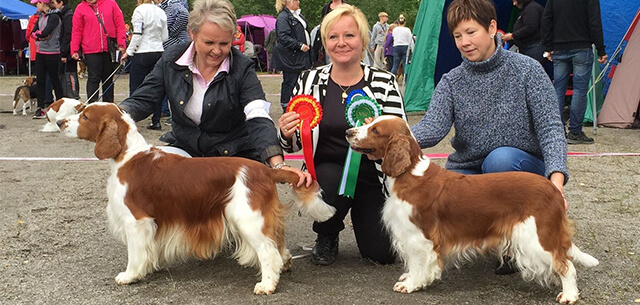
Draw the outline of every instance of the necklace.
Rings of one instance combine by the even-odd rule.
[[[341,103],[344,104],[346,99],[348,96],[347,92],[352,86],[356,84],[357,83],[352,83],[355,82],[359,77],[359,72],[358,74],[354,80],[353,80],[351,85],[349,85],[346,89],[338,83],[334,81],[339,87],[342,91],[343,91],[341,96],[342,100]]]

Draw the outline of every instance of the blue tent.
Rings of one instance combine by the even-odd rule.
[[[4,15],[10,19],[15,19],[13,20],[22,19],[27,19],[37,11],[36,7],[25,3],[18,0],[2,0],[0,3],[0,11]]]

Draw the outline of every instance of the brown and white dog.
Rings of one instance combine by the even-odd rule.
[[[56,132],[60,131],[60,130],[56,122],[65,118],[69,117],[78,113],[85,107],[85,104],[75,99],[67,98],[63,98],[53,102],[46,110],[46,114],[47,122],[39,131],[46,132]]]
[[[23,85],[19,86],[16,90],[14,94],[13,105],[13,115],[18,115],[17,106],[21,99],[23,103],[22,108],[22,115],[25,116],[27,115],[27,109],[29,106],[32,110],[36,108],[37,96],[37,81],[35,76],[29,76],[23,81]]]
[[[435,280],[440,279],[443,268],[448,264],[456,265],[479,255],[494,254],[500,259],[505,255],[512,257],[525,280],[536,280],[545,285],[562,283],[562,291],[556,299],[561,303],[573,304],[578,298],[579,292],[576,283],[576,271],[574,262],[590,267],[598,265],[598,260],[580,250],[573,244],[571,222],[567,219],[562,193],[547,179],[538,175],[520,172],[511,172],[477,175],[464,175],[446,170],[430,161],[422,152],[405,121],[393,116],[380,116],[368,124],[347,130],[346,137],[352,149],[367,155],[370,159],[377,160],[382,159],[382,170],[388,177],[388,188],[391,193],[383,209],[383,221],[390,234],[395,249],[405,264],[405,272],[394,286],[396,292],[410,293],[429,285]]]
[[[298,176],[290,171],[272,169],[261,163],[243,158],[224,157],[190,158],[165,152],[148,144],[138,131],[134,121],[115,104],[98,102],[88,105],[81,113],[57,122],[65,135],[95,142],[95,155],[100,159],[108,159],[112,170],[107,187],[108,202],[107,213],[111,231],[128,246],[128,262],[126,270],[114,278],[118,284],[128,284],[141,279],[149,272],[174,261],[183,261],[190,257],[205,259],[212,258],[232,240],[235,247],[234,256],[241,265],[259,265],[262,278],[255,286],[254,294],[270,294],[274,292],[281,272],[291,267],[291,256],[285,245],[284,227],[286,207],[279,201],[275,183],[297,184]],[[318,221],[325,221],[335,213],[335,209],[322,201],[319,186],[315,181],[310,188],[293,186],[295,201],[301,212]]]

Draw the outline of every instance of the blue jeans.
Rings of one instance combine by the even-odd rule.
[[[295,86],[300,73],[299,71],[294,72],[288,71],[283,71],[282,76],[283,74],[283,80],[281,86],[281,94],[280,103],[284,112],[292,96],[292,93]]]
[[[553,55],[554,77],[554,86],[558,100],[560,113],[563,117],[563,110],[568,81],[571,71],[573,71],[573,95],[571,100],[569,124],[569,131],[573,134],[580,134],[582,131],[582,125],[587,105],[587,93],[591,76],[593,62],[594,60],[592,50],[588,48],[586,49],[560,50],[554,51]],[[565,122],[566,118],[561,118]]]
[[[407,53],[408,45],[401,45],[399,46],[394,46],[393,49],[393,67],[391,71],[391,73],[396,74],[399,68],[401,63],[406,70],[406,57]]]
[[[464,174],[481,174],[514,171],[519,171],[528,172],[544,176],[545,174],[545,165],[543,161],[532,155],[520,149],[512,147],[499,147],[492,151],[485,159],[480,169],[475,169],[471,168],[465,169],[450,169],[453,171]]]

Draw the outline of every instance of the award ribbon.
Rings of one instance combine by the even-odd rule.
[[[376,117],[382,114],[381,106],[377,103],[375,99],[366,96],[366,94],[362,95],[355,94],[349,96],[349,98],[345,112],[345,117],[348,124],[352,127],[356,127],[361,126],[366,118],[371,117]],[[349,148],[345,161],[340,183],[338,190],[338,194],[351,198],[354,196],[361,159],[362,155]]]
[[[311,136],[311,129],[318,125],[322,118],[322,108],[315,98],[309,95],[297,95],[292,97],[286,108],[286,112],[297,112],[300,116],[300,122],[298,126],[299,127],[304,159],[308,171],[314,180],[317,180],[313,160],[313,146]]]

